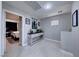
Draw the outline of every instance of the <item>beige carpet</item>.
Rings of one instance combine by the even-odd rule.
[[[14,44],[15,43],[20,41],[16,41],[10,37],[7,37],[7,39],[10,44]]]
[[[18,42],[16,41],[15,41],[9,37],[8,37],[6,41],[6,52],[10,51],[10,49],[14,47],[18,47],[19,45],[19,40]]]

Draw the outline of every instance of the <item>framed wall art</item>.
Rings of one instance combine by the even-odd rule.
[[[72,15],[72,26],[74,27],[78,26],[78,10],[76,10]]]
[[[25,24],[31,25],[30,24],[30,19],[29,18],[25,18]]]

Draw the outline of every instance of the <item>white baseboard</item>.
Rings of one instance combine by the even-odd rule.
[[[66,51],[62,49],[60,51],[69,55],[72,57],[74,57],[74,55],[70,52]]]
[[[55,42],[60,43],[61,41],[51,39],[47,38],[45,38],[43,39],[49,40]]]

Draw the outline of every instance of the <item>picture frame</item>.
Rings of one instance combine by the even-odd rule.
[[[40,22],[38,22],[38,26],[40,26]]]
[[[74,10],[76,11],[72,14],[72,26],[74,27],[78,26],[78,10]]]
[[[30,24],[30,19],[29,18],[25,18],[25,24],[31,25]]]

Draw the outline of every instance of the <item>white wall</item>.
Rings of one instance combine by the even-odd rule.
[[[75,56],[79,57],[79,18],[78,20],[78,26],[76,27],[72,27],[72,31],[70,32],[61,32],[61,40],[62,48],[74,54],[74,56]],[[79,2],[77,1],[75,2],[73,2],[72,7],[72,13],[71,16],[75,10],[79,10]],[[79,17],[79,14],[78,15]],[[72,19],[71,18],[71,20],[72,20]]]
[[[43,36],[46,38],[53,39],[51,40],[56,40],[60,41],[60,35],[61,31],[70,31],[71,29],[71,13],[66,13],[68,14],[63,14],[55,16],[53,16],[46,18],[40,20],[41,26],[43,30],[45,35]],[[59,22],[59,24],[57,25],[52,26],[51,23],[51,21],[55,20],[53,21],[58,20]]]
[[[1,29],[1,23],[0,24],[0,57],[2,54],[2,43],[1,40],[2,42],[1,36],[1,32],[2,34]],[[0,23],[1,21],[2,16],[1,12],[2,14],[2,2],[0,0]]]
[[[4,38],[4,33],[5,33],[4,31],[5,31],[5,29],[4,26],[5,24],[4,24],[4,20],[2,15],[3,15],[3,10],[2,10],[2,2],[0,1],[0,56],[3,56],[4,55],[4,50],[5,50],[5,40],[4,40],[5,38]],[[4,24],[4,25],[3,25]],[[4,29],[4,30],[3,29]]]
[[[73,53],[74,56],[79,57],[79,32],[61,32],[61,40],[62,48],[67,51]]]

